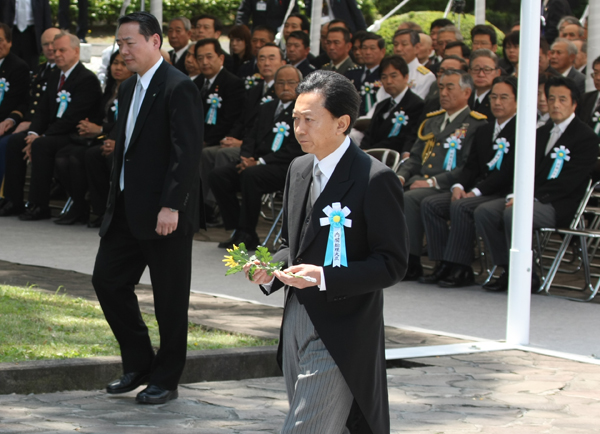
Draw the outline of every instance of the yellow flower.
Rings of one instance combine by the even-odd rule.
[[[237,266],[239,265],[238,263],[234,261],[232,256],[226,256],[224,257],[226,258],[221,261],[225,263],[225,266],[232,268]]]

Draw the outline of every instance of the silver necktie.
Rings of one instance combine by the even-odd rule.
[[[493,141],[495,141],[498,137],[498,136],[502,129],[501,128],[497,121],[496,123],[493,135]]]
[[[133,104],[133,110],[131,114],[131,118],[127,120],[126,131],[126,136],[125,145],[123,153],[123,162],[121,170],[120,179],[120,187],[122,191],[124,188],[124,167],[125,159],[124,157],[127,151],[136,122],[141,102],[141,98],[142,90],[141,81],[139,78],[136,86]]]
[[[551,135],[546,147],[545,151],[545,155],[549,155],[548,154],[553,148],[556,143],[559,139],[562,133],[561,132],[560,128],[555,124],[551,132]]]
[[[314,204],[321,193],[321,175],[322,173],[317,163],[314,168],[313,175],[313,181],[311,187],[311,206],[314,206]]]

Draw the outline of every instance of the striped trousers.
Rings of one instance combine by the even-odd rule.
[[[285,420],[281,434],[349,434],[346,424],[353,401],[353,396],[339,369],[317,333],[304,307],[298,301],[294,293],[286,303],[283,327],[283,372],[290,406],[290,410]]]

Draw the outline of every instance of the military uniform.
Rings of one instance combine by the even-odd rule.
[[[418,95],[421,99],[425,100],[429,92],[432,83],[436,81],[435,75],[427,68],[419,63],[418,59],[416,57],[408,64],[409,72],[409,80],[408,85],[412,92]]]
[[[405,213],[409,229],[410,245],[410,255],[421,256],[424,231],[421,215],[421,202],[425,197],[449,191],[466,161],[471,147],[476,129],[486,123],[486,117],[478,112],[471,111],[467,106],[451,121],[442,128],[447,118],[445,110],[429,113],[421,125],[418,132],[418,138],[411,150],[411,155],[403,164],[398,173],[401,178],[405,180],[403,187],[407,188],[417,180],[426,180],[431,184],[431,188],[421,188],[405,191]]]
[[[374,108],[378,100],[378,92],[381,87],[380,74],[381,72],[379,66],[372,70],[368,70],[366,66],[360,66],[350,69],[344,74],[354,85],[362,100],[359,113],[359,116],[363,116],[373,108]]]
[[[336,68],[334,64],[331,61],[325,64],[321,69],[323,70],[330,71],[334,71],[339,73],[343,75],[350,69],[353,68],[357,68],[357,65],[355,64],[350,56],[348,56],[344,62],[343,62]]]
[[[48,64],[47,62],[39,65],[31,79],[29,94],[29,98],[24,100],[19,108],[10,113],[9,118],[13,119],[18,124],[22,121],[31,121],[36,111],[47,86],[48,78],[55,69],[55,64]]]

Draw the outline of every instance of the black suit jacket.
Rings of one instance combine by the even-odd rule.
[[[272,101],[259,106],[257,117],[250,132],[244,137],[241,149],[241,156],[248,158],[252,157],[256,159],[262,158],[266,164],[288,164],[295,158],[303,154],[303,152],[294,134],[292,113],[295,102],[293,102],[274,119],[279,100],[276,99]],[[275,123],[285,122],[289,128],[287,137],[285,137],[281,146],[278,151],[273,152],[271,148],[276,135],[276,133],[272,130],[276,127]]]
[[[174,62],[175,50],[173,49],[169,51],[170,58],[171,60],[172,66],[176,67],[178,70],[187,75],[187,71],[185,67],[185,59],[187,55],[188,50],[186,49],[176,62]]]
[[[27,99],[29,88],[29,66],[21,59],[13,53],[9,53],[4,59],[0,68],[0,78],[4,78],[8,84],[8,89],[4,94],[2,102],[0,104],[0,119],[3,120],[10,116],[11,113],[19,108]],[[20,111],[21,117],[25,111]]]
[[[592,121],[595,109],[596,102],[598,97],[598,89],[587,93],[583,96],[580,103],[577,107],[576,112],[580,119],[591,127],[593,128],[596,125]]]
[[[307,264],[323,265],[330,228],[320,225],[320,218],[325,217],[323,208],[337,202],[350,210],[351,228],[344,228],[348,267],[324,266],[326,291],[321,291],[316,286],[300,290],[294,290],[299,302],[304,306],[315,328],[343,375],[369,426],[350,431],[356,433],[390,433],[389,414],[385,361],[383,310],[383,289],[400,281],[406,273],[408,254],[408,240],[404,212],[402,187],[397,177],[389,168],[360,150],[355,144],[351,143],[308,215],[306,211],[309,188],[311,184],[314,155],[307,155],[294,160],[289,169],[284,194],[284,212],[282,232],[283,245],[273,258],[278,261],[283,261],[286,265]],[[270,292],[280,289],[284,285],[275,279]]]
[[[32,9],[34,20],[37,48],[38,52],[42,52],[41,40],[41,36],[44,31],[52,26],[52,14],[49,0],[31,0],[32,4]],[[15,0],[3,0],[0,4],[0,22],[6,23],[9,27],[13,28],[13,26],[15,15]]]
[[[246,61],[239,66],[237,73],[237,75],[243,79],[247,77],[256,74],[260,74],[257,65],[256,58],[253,57],[252,59]]]
[[[585,83],[586,79],[584,75],[580,72],[573,66],[570,70],[567,76],[567,78],[569,78],[573,80],[577,86],[579,90],[582,95],[585,94]]]
[[[217,75],[208,92],[207,96],[202,99],[204,115],[204,142],[205,146],[212,146],[219,145],[219,141],[225,137],[231,129],[236,121],[242,114],[246,96],[244,81],[223,68]],[[222,98],[221,107],[217,109],[217,117],[216,124],[206,124],[206,117],[210,108],[208,96],[212,94],[216,94]],[[194,80],[200,91],[204,83],[205,78],[202,74]]]
[[[490,195],[494,194],[505,195],[512,191],[514,170],[515,137],[516,133],[516,117],[513,117],[499,133],[498,139],[503,138],[509,143],[508,153],[504,154],[499,171],[495,165],[492,171],[488,165],[493,159],[497,152],[493,147],[496,142],[492,140],[495,127],[495,120],[483,125],[476,130],[474,140],[464,167],[458,176],[456,182],[462,185],[467,192],[477,187],[483,195]]]
[[[263,0],[266,4],[266,10],[257,10],[257,4],[262,0],[242,0],[236,14],[236,19],[235,24],[242,24],[249,25],[250,19],[252,19],[252,28],[258,25],[266,26],[275,31],[282,25],[288,8],[290,0]],[[299,10],[296,2],[292,12],[298,12]]]
[[[469,99],[469,107],[473,110],[485,115],[487,118],[488,122],[494,122],[495,118],[491,110],[490,103],[490,92],[487,93],[481,103],[475,101],[475,91],[473,91]]]
[[[366,99],[367,96],[361,93],[361,89],[364,83],[371,83],[380,82],[380,78],[381,72],[379,67],[373,71],[367,71],[367,73],[364,80],[362,80],[362,76],[365,70],[366,66],[361,66],[349,69],[344,75],[353,83],[362,100],[359,112],[361,116],[367,114]],[[378,88],[375,88],[373,93],[371,95],[373,105],[377,102],[376,95]]]
[[[274,85],[269,88],[264,98],[262,94],[264,80],[258,79],[256,84],[246,91],[246,97],[243,111],[227,135],[242,140],[247,135],[252,128],[258,115],[259,109],[265,99],[276,99],[276,95],[274,89]]]
[[[131,234],[138,239],[162,239],[155,231],[158,213],[162,207],[177,209],[180,213],[177,229],[167,237],[192,236],[198,229],[201,217],[199,204],[201,200],[199,169],[200,154],[202,149],[203,112],[198,89],[190,79],[164,60],[155,73],[145,93],[127,151],[124,155],[127,118],[138,77],[135,75],[122,83],[119,89],[120,108],[116,126],[116,139],[111,184],[106,213],[100,231],[101,237],[106,234],[111,224],[120,187],[119,183],[122,165],[124,165],[124,198],[126,215],[130,225]]]
[[[349,25],[351,33],[355,33],[359,30],[366,30],[367,26],[363,15],[357,4],[356,0],[337,0],[331,2],[331,11],[335,19],[341,19]],[[312,0],[306,0],[305,5],[307,11],[311,11],[312,4]],[[310,16],[309,12],[306,13]]]
[[[361,143],[362,149],[379,148],[389,148],[401,152],[409,152],[417,137],[417,132],[420,124],[419,121],[424,105],[423,100],[409,89],[401,100],[391,111],[387,119],[383,119],[384,113],[388,112],[393,99],[389,98],[377,103],[373,116],[368,129]],[[399,111],[404,111],[408,118],[406,125],[402,126],[398,135],[394,137],[388,137],[393,128],[394,113]]]
[[[557,27],[559,22],[564,16],[573,15],[570,5],[566,0],[549,0],[548,4],[543,9],[543,16],[545,19],[544,36],[550,45],[560,35]]]
[[[38,109],[33,117],[29,130],[40,135],[66,135],[77,132],[76,127],[81,120],[88,118],[93,122],[99,124],[103,116],[102,95],[100,84],[95,74],[80,63],[78,63],[65,81],[62,89],[70,94],[71,102],[68,103],[67,108],[60,118],[57,117],[59,106],[57,101],[58,89],[61,71],[57,69],[52,72],[48,80],[47,88],[42,97]]]
[[[563,146],[570,151],[570,160],[564,162],[561,172],[556,179],[547,180],[555,160],[551,158],[552,151],[545,155],[545,149],[555,123],[551,122],[537,129],[536,140],[536,169],[534,197],[542,203],[551,203],[556,212],[557,226],[568,226],[584,194],[592,171],[598,158],[600,139],[591,128],[582,122],[579,118],[575,117],[553,147],[558,148]]]
[[[312,72],[313,72],[317,69],[309,62],[308,58],[306,58],[295,67],[302,73],[303,77],[305,77]]]

